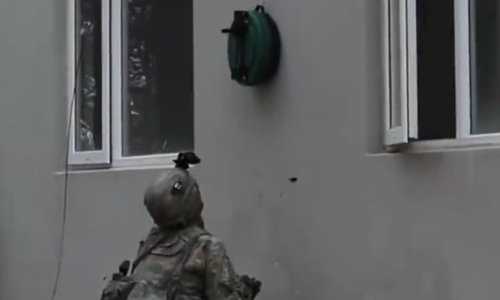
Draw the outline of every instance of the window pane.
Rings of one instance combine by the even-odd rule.
[[[77,13],[76,17],[78,25],[76,35],[77,54],[75,64],[78,68],[77,81],[77,87],[75,108],[76,114],[75,125],[76,133],[76,151],[90,151],[102,149],[102,106],[101,97],[102,93],[101,86],[101,0],[77,0]]]
[[[436,1],[418,0],[417,5],[417,30],[418,80],[418,131],[419,139],[425,140],[438,139],[452,139],[456,137],[456,116],[455,71],[455,0],[442,0]]]
[[[470,22],[471,26],[471,58],[472,64],[471,68],[472,90],[471,115],[472,113],[472,133],[476,134],[500,132],[500,62],[499,58],[500,28],[500,10],[498,1],[484,0],[471,0],[471,18]]]
[[[401,65],[402,55],[400,47],[401,43],[401,30],[399,21],[401,8],[400,5],[400,0],[389,0],[389,14],[390,18],[389,22],[390,42],[390,80],[391,84],[390,89],[391,93],[390,121],[392,128],[402,126],[401,113],[402,108],[401,105],[401,84],[402,86],[401,77]]]
[[[123,156],[130,156],[169,153],[193,149],[194,140],[193,115],[193,46],[192,23],[192,0],[124,0],[123,27],[123,102]]]

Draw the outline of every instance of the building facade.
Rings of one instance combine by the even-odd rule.
[[[281,66],[277,77],[267,88],[246,88],[231,81],[226,55],[226,38],[220,30],[231,25],[233,10],[252,9],[258,3],[247,0],[175,1],[149,11],[147,1],[137,1],[139,8],[128,7],[133,1],[4,0],[0,2],[0,127],[2,171],[0,175],[0,294],[1,300],[50,299],[57,278],[56,300],[98,299],[104,277],[114,271],[122,260],[132,257],[151,224],[142,204],[142,193],[147,183],[171,165],[172,152],[193,147],[203,162],[193,170],[200,182],[206,205],[204,215],[211,232],[225,241],[238,271],[259,277],[264,283],[260,299],[361,299],[365,300],[416,299],[494,300],[500,295],[500,243],[498,236],[500,153],[495,120],[495,86],[498,6],[480,7],[472,1],[455,0],[428,7],[421,1],[330,0],[302,1],[267,0],[265,5],[280,27],[283,46]],[[155,48],[155,55],[139,52],[145,47]],[[66,161],[67,141],[71,150]]]

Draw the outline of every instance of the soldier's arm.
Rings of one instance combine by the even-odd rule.
[[[208,300],[242,300],[239,294],[239,279],[235,272],[232,264],[227,254],[226,249],[223,243],[211,237],[210,240],[205,246],[206,256],[206,281],[205,285],[206,289],[206,295]]]

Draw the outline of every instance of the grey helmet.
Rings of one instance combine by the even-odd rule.
[[[176,165],[175,168],[168,172],[163,174],[149,185],[144,194],[144,203],[155,224],[162,229],[176,229],[193,225],[197,225],[203,228],[203,222],[201,214],[203,209],[203,204],[198,184],[196,180],[188,171],[189,165],[199,163],[200,159],[195,154],[191,153],[181,153],[175,161]]]

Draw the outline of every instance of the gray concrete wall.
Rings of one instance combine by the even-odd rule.
[[[225,59],[225,38],[219,31],[231,22],[232,10],[251,8],[257,3],[247,0],[195,1],[195,57],[196,149],[204,162],[195,171],[203,188],[206,204],[206,220],[213,233],[225,240],[238,270],[256,275],[264,281],[261,299],[318,299],[409,300],[416,299],[494,300],[500,293],[500,242],[497,237],[500,209],[498,178],[500,171],[500,149],[481,149],[423,154],[381,155],[381,74],[377,0],[265,1],[282,30],[284,49],[281,71],[274,85],[264,89],[243,88],[230,81]],[[4,300],[49,299],[55,277],[63,202],[63,177],[54,175],[63,162],[65,125],[64,66],[65,0],[5,0],[0,2],[0,162],[0,298]],[[57,300],[97,300],[104,276],[114,270],[118,263],[135,252],[138,241],[150,224],[140,202],[144,185],[162,170],[112,170],[77,172],[70,175],[63,262]],[[290,182],[289,177],[298,177],[297,183]]]
[[[58,134],[64,132],[64,116],[61,109],[64,83],[62,74],[63,54],[63,27],[64,7],[60,7],[62,1],[42,0],[38,1],[18,0],[0,1],[0,165],[0,298],[12,300],[31,299],[38,296],[48,299],[55,276],[61,208],[54,173],[56,166],[56,160],[63,152],[55,141],[63,136]]]

